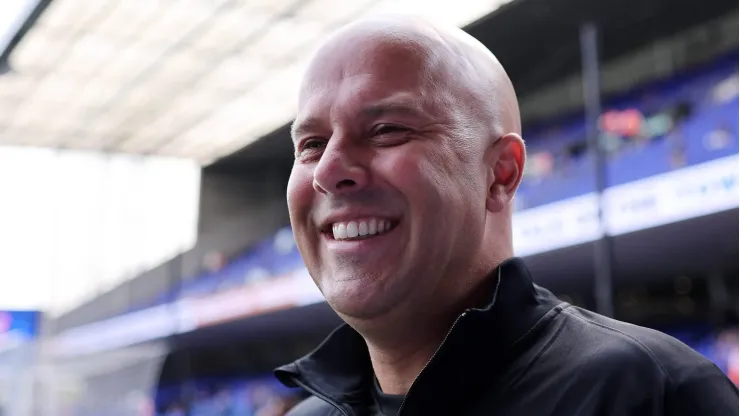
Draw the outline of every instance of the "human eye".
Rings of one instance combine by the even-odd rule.
[[[370,134],[372,142],[379,146],[387,146],[385,147],[401,145],[409,141],[410,137],[409,136],[411,129],[397,124],[379,124],[372,129]]]
[[[324,149],[326,145],[326,140],[321,139],[317,138],[309,138],[301,141],[298,145],[296,151],[296,157],[305,158],[309,158],[313,155],[320,153]]]
[[[408,128],[401,126],[393,124],[380,124],[375,126],[372,130],[372,136],[381,136],[390,134],[394,134],[408,132]]]

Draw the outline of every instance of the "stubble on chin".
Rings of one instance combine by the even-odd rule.
[[[389,276],[384,276],[380,274],[356,269],[343,268],[342,271],[331,276],[323,276],[319,284],[320,289],[330,306],[345,320],[368,320],[384,314],[396,303],[396,299],[399,295],[398,291],[393,289],[387,280]]]

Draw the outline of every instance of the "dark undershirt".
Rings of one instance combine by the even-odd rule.
[[[374,381],[372,390],[373,404],[370,415],[375,416],[397,416],[405,397],[404,395],[394,395],[383,393],[376,379]]]

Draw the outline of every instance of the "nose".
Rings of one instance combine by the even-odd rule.
[[[362,161],[361,150],[336,139],[330,140],[321,157],[314,171],[314,177],[313,186],[316,191],[320,193],[336,194],[355,191],[366,186],[368,181],[368,172]]]

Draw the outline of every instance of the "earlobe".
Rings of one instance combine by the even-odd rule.
[[[487,170],[488,174],[487,181],[488,187],[486,197],[486,209],[491,212],[499,212],[502,208],[501,187],[498,183],[499,181],[496,169],[496,163],[493,161]]]
[[[505,191],[505,187],[495,183],[489,187],[486,204],[486,208],[488,211],[496,213],[502,211],[507,205],[510,199]]]

